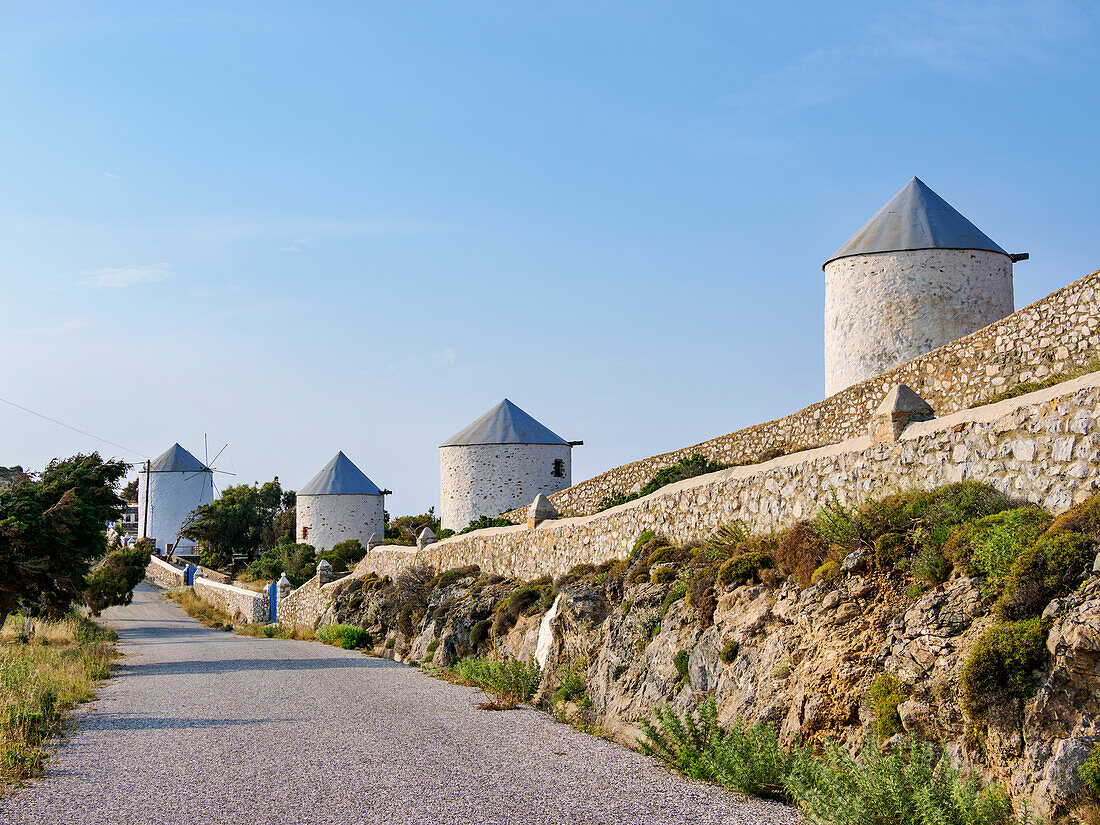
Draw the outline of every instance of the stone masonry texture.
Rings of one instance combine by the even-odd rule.
[[[825,266],[825,393],[832,394],[957,340],[1013,313],[1012,261],[1006,254],[981,250],[923,249],[851,256],[833,260]]]

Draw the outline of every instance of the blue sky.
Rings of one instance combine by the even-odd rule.
[[[1097,5],[1042,1],[801,4],[666,3],[220,3],[0,3],[0,396],[126,446],[128,461],[156,455],[178,440],[201,456],[203,433],[229,448],[218,464],[246,482],[278,476],[288,487],[300,487],[340,448],[392,495],[390,513],[418,512],[438,501],[438,445],[506,395],[566,439],[586,441],[575,453],[574,479],[794,411],[822,397],[822,262],[916,174],[1003,246],[1033,256],[1015,269],[1017,308],[1100,266]],[[52,457],[112,448],[0,403],[0,463],[39,468]]]

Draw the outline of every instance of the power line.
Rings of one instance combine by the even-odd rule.
[[[40,418],[96,440],[120,449],[132,455],[151,458],[145,454],[104,438],[100,437],[28,408],[6,399],[0,398],[0,401],[11,406]]]

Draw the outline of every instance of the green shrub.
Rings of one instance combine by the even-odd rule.
[[[351,539],[335,544],[331,549],[330,553],[340,556],[345,565],[345,570],[356,564],[366,555],[366,549],[358,539]]]
[[[909,548],[905,535],[897,532],[888,532],[877,537],[874,542],[875,564],[876,569],[886,571],[894,569],[900,561],[908,558]]]
[[[897,709],[900,704],[908,698],[910,691],[903,683],[891,674],[881,673],[874,681],[868,693],[874,715],[873,727],[879,741],[882,742],[903,731]]]
[[[514,526],[512,522],[507,519],[499,517],[494,518],[486,516],[482,516],[477,519],[471,521],[468,526],[459,531],[459,535],[482,529],[497,527],[507,527]]]
[[[928,548],[921,551],[912,561],[912,572],[917,578],[926,583],[933,584],[944,581],[951,572],[951,564],[945,557],[935,550]]]
[[[739,650],[739,644],[737,640],[733,639],[727,639],[720,652],[720,660],[726,664],[730,664],[735,660]]]
[[[541,670],[538,664],[532,659],[525,662],[514,659],[492,659],[475,657],[458,661],[454,667],[454,672],[464,683],[482,688],[487,692],[506,702],[527,702],[532,698],[538,687],[541,677]]]
[[[481,619],[472,626],[470,634],[471,639],[471,643],[475,649],[479,647],[487,641],[489,637],[489,632],[493,621],[489,619]]]
[[[440,640],[436,638],[429,643],[426,648],[426,653],[429,657],[433,655],[438,648],[440,644]]]
[[[346,624],[329,624],[317,630],[317,639],[326,644],[337,646],[350,650],[354,649],[369,648],[374,646],[373,636],[367,631],[361,628]]]
[[[663,566],[651,572],[650,579],[651,583],[656,584],[662,584],[670,582],[676,579],[677,575],[676,571],[673,567],[667,566]]]
[[[1007,825],[1015,821],[1011,804],[1003,789],[997,785],[983,786],[975,775],[964,781],[950,765],[939,746],[910,739],[905,746],[895,746],[883,753],[874,745],[866,746],[856,760],[828,741],[821,757],[798,759],[785,777],[785,785],[804,816],[811,822],[854,825]]]
[[[1100,743],[1091,749],[1086,760],[1079,770],[1079,777],[1082,787],[1082,792],[1092,800],[1100,800]]]
[[[433,579],[430,584],[430,589],[441,589],[447,587],[461,579],[473,577],[477,577],[480,573],[480,567],[476,564],[460,568],[452,569],[440,574]]]
[[[1032,672],[1045,664],[1047,655],[1045,644],[1049,626],[1039,618],[998,625],[989,628],[979,636],[966,658],[960,677],[960,690],[965,707],[972,717],[978,719],[984,718],[991,709],[1015,699],[1027,699],[1036,692]]]
[[[723,561],[731,556],[741,544],[749,540],[750,536],[747,527],[743,521],[738,520],[720,527],[718,531],[707,539],[700,553],[704,559],[712,562]]]
[[[1049,528],[1051,532],[1072,532],[1081,533],[1089,536],[1100,543],[1100,493],[1096,493],[1083,502],[1075,506],[1057,518]]]
[[[1068,592],[1078,583],[1093,559],[1094,540],[1083,534],[1069,532],[1045,534],[1021,552],[1014,562],[1004,583],[1003,593],[996,606],[998,616],[1003,620],[1020,620],[1039,614],[1051,600]]]
[[[754,581],[759,581],[759,571],[774,566],[774,562],[769,553],[754,551],[729,558],[718,570],[717,583],[724,587],[733,584],[739,584]]]
[[[313,546],[308,544],[297,544],[286,538],[282,538],[276,547],[265,550],[260,557],[247,566],[246,571],[253,581],[265,579],[277,580],[284,572],[293,588],[299,587],[315,575],[317,559]]]
[[[586,694],[585,673],[587,666],[584,662],[561,669],[557,675],[557,684],[554,694],[555,702],[577,701],[583,699]]]
[[[830,559],[825,562],[813,572],[811,580],[814,584],[827,581],[831,581],[839,575],[842,569],[841,561],[836,559]]]
[[[970,575],[986,575],[989,589],[999,592],[1015,561],[1023,550],[1035,541],[1051,524],[1051,516],[1040,508],[1029,505],[1003,511],[963,525],[955,530],[945,544],[944,551],[954,564]]]
[[[759,797],[789,800],[784,780],[797,762],[808,757],[807,752],[797,748],[791,751],[780,749],[774,726],[760,724],[742,728],[739,721],[727,729],[718,723],[715,699],[709,696],[698,708],[696,714],[687,713],[682,717],[666,704],[654,709],[655,722],[645,717],[638,721],[645,737],[637,741],[641,751],[660,760],[695,779],[717,782],[743,793]]]
[[[688,678],[689,663],[690,655],[688,651],[684,650],[680,650],[673,656],[673,662],[680,677],[681,683],[686,682]]]

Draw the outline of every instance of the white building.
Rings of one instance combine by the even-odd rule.
[[[198,506],[213,501],[213,471],[177,443],[167,451],[140,469],[138,477],[138,538],[152,538],[158,550],[187,555],[197,552],[194,541],[179,538],[178,534],[183,524]]]
[[[296,493],[296,536],[298,542],[312,545],[319,556],[326,553],[335,545],[344,541],[356,539],[366,548],[372,535],[379,544],[384,536],[384,492],[376,485],[341,451],[310,481]]]
[[[1012,263],[1028,256],[1010,255],[916,177],[911,180],[891,201],[825,263],[825,395],[830,395],[993,323],[1014,311]]]
[[[538,493],[550,494],[571,486],[571,448],[584,442],[569,442],[560,437],[505,398],[501,403],[483,415],[440,447],[441,499],[441,527],[458,531],[482,516],[496,517],[502,513],[529,504]]]

